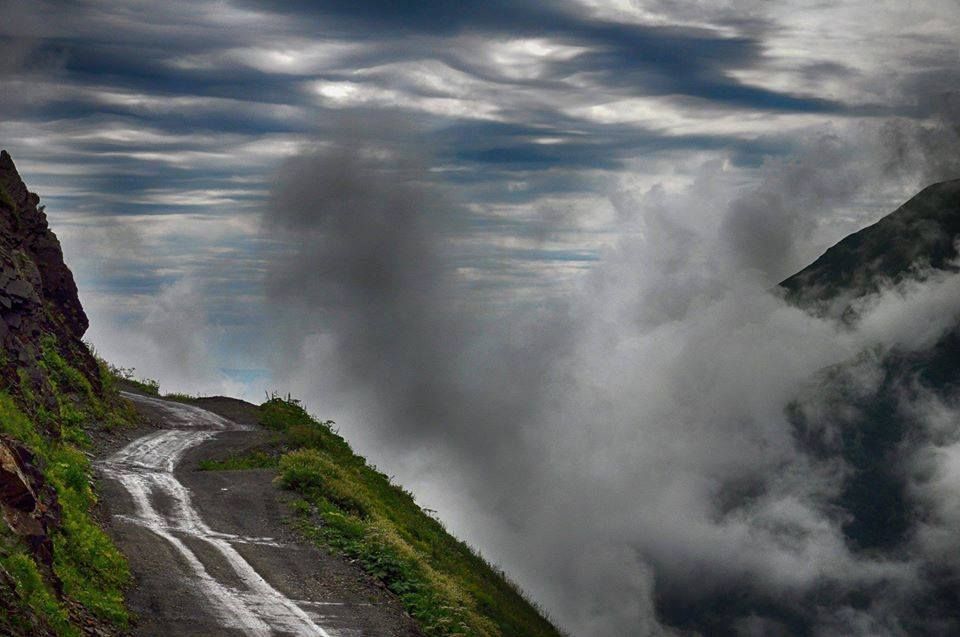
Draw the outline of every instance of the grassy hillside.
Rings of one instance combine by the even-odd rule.
[[[7,151],[0,151],[0,514],[0,636],[108,635],[120,632],[128,622],[122,593],[129,576],[125,561],[94,519],[95,498],[89,456],[92,436],[99,430],[112,429],[133,418],[132,406],[120,398],[106,365],[99,364],[82,338],[88,326],[70,269],[64,263],[59,241],[49,227],[39,196],[28,191]]]
[[[49,514],[48,538],[17,535],[9,526],[0,524],[0,598],[7,597],[0,611],[0,635],[56,635],[66,637],[84,634],[83,627],[95,626],[104,634],[124,629],[129,619],[123,603],[123,590],[130,578],[125,560],[92,516],[96,500],[87,451],[91,443],[90,434],[98,429],[111,429],[133,419],[132,407],[119,396],[104,366],[100,391],[95,393],[88,379],[58,352],[55,339],[48,336],[43,341],[43,351],[39,367],[47,399],[41,399],[36,384],[24,373],[0,392],[0,433],[24,447],[33,456],[30,464],[40,472],[42,506]],[[37,551],[38,541],[52,541],[52,564],[43,560],[44,551]]]
[[[260,450],[200,465],[205,470],[237,470],[276,467],[278,484],[296,494],[291,517],[299,530],[317,544],[350,557],[400,598],[427,635],[492,637],[555,636],[561,635],[504,575],[447,532],[441,524],[418,507],[412,496],[353,452],[347,442],[334,431],[332,422],[321,422],[311,417],[297,400],[274,397],[259,407],[259,423],[277,433],[274,443]]]

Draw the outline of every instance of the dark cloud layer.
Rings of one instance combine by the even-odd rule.
[[[286,3],[256,2],[251,4],[302,16],[314,14],[317,21],[311,26],[326,32],[376,33],[400,38],[427,37],[434,42],[433,52],[453,66],[494,78],[468,59],[457,55],[454,49],[436,39],[475,33],[499,38],[546,37],[585,48],[583,52],[548,68],[538,81],[549,82],[584,73],[592,81],[627,94],[682,94],[718,102],[760,109],[795,111],[840,111],[845,108],[834,101],[747,86],[735,80],[727,71],[753,66],[762,56],[762,41],[756,37],[728,37],[707,29],[617,23],[592,17],[572,3],[502,2],[465,2],[451,3],[440,0],[426,3],[364,2]],[[380,61],[422,57],[422,48],[398,45],[383,48]],[[373,61],[367,52],[361,62],[368,67]]]

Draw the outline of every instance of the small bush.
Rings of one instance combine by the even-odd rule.
[[[280,460],[279,466],[280,470],[279,477],[280,483],[286,488],[293,490],[305,492],[322,489],[325,483],[321,469],[323,458],[315,449],[301,449],[284,455]]]

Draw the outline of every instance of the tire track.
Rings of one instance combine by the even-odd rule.
[[[124,396],[133,401],[147,404],[162,415],[169,428],[141,437],[97,464],[104,475],[119,482],[131,497],[135,512],[122,518],[147,529],[170,544],[188,564],[193,577],[191,582],[210,603],[211,609],[224,626],[254,637],[267,637],[280,634],[325,637],[340,637],[340,633],[321,626],[296,603],[271,586],[234,548],[235,542],[280,546],[270,538],[247,537],[218,532],[208,526],[193,505],[190,492],[175,478],[174,469],[186,452],[223,432],[249,429],[200,408],[124,392]],[[212,576],[200,558],[186,543],[185,538],[202,542],[231,567],[240,587],[226,585]],[[172,503],[167,513],[162,512],[154,503],[160,497]]]

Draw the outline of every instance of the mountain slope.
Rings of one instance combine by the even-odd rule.
[[[270,471],[219,472],[197,471],[197,463],[261,443],[271,435],[237,412],[228,420],[199,407],[150,396],[128,394],[150,425],[129,432],[129,438],[95,463],[103,476],[102,491],[109,529],[128,558],[136,584],[128,593],[128,605],[137,618],[131,630],[135,636],[306,635],[325,637],[360,635],[418,637],[422,634],[394,596],[379,587],[356,566],[304,542],[285,522],[286,512]],[[241,405],[240,401],[222,399],[214,404]]]
[[[895,284],[910,276],[921,276],[926,268],[958,271],[956,238],[960,235],[960,179],[931,185],[876,223],[845,238],[829,249],[813,263],[780,283],[790,301],[823,314],[842,314],[851,300],[878,291],[883,284]]]
[[[941,316],[949,327],[931,343],[913,347],[880,342],[849,361],[824,369],[800,386],[785,412],[795,446],[814,482],[816,467],[829,468],[826,501],[817,503],[819,514],[841,528],[843,548],[857,560],[889,573],[868,581],[838,581],[820,578],[790,595],[776,595],[749,585],[733,586],[692,601],[686,594],[662,595],[657,608],[666,623],[706,635],[753,634],[799,635],[848,634],[859,621],[858,635],[960,635],[960,562],[954,559],[959,519],[952,508],[960,488],[949,468],[960,434],[960,315]],[[840,327],[841,334],[854,331],[869,314],[878,293],[909,295],[920,285],[935,285],[959,274],[957,241],[960,236],[960,179],[931,185],[876,223],[841,240],[816,261],[780,284],[786,300]],[[842,616],[845,629],[823,628]],[[910,314],[912,307],[904,302],[896,311]],[[926,320],[918,314],[918,329]],[[750,633],[744,626],[761,626]]]
[[[466,545],[450,535],[439,522],[418,507],[411,495],[352,451],[348,443],[333,430],[333,423],[318,421],[308,414],[298,401],[275,397],[258,406],[226,398],[192,398],[180,396],[177,400],[209,410],[242,423],[260,425],[261,443],[243,446],[229,443],[192,457],[207,476],[182,478],[195,487],[206,480],[221,484],[249,484],[265,474],[276,477],[276,488],[264,497],[281,499],[299,537],[360,567],[378,587],[390,591],[428,636],[521,637],[559,637],[560,633],[499,570],[492,567]]]
[[[38,196],[27,190],[6,150],[0,153],[0,434],[0,599],[0,635],[108,635],[123,628],[128,620],[121,596],[128,577],[125,561],[91,514],[96,501],[86,451],[91,445],[90,433],[118,426],[132,417],[131,407],[120,398],[109,376],[80,339],[88,325],[70,270],[65,265],[58,240],[50,230]]]

